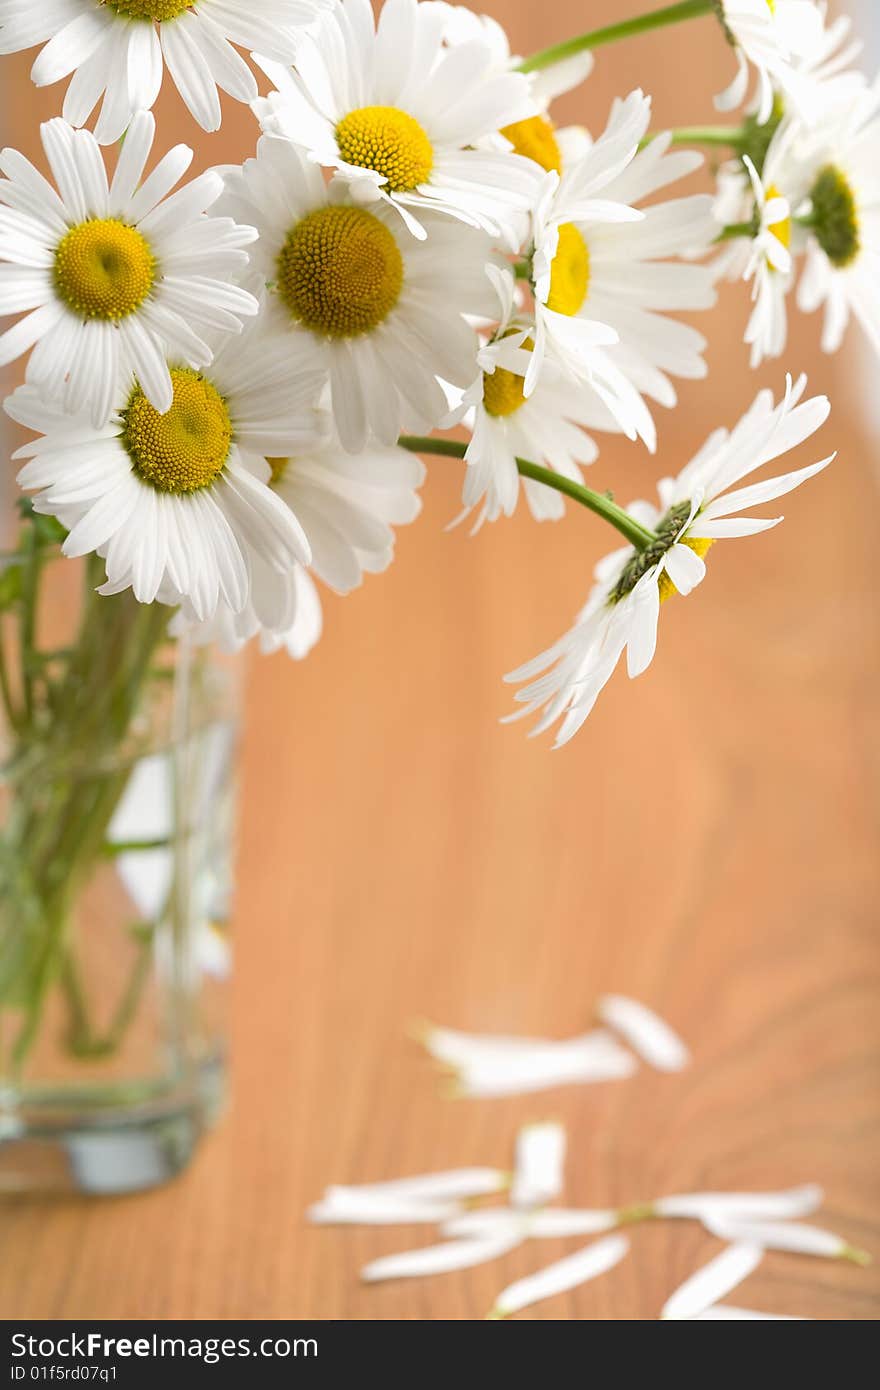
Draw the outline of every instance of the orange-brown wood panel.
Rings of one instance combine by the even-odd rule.
[[[396,566],[347,600],[328,599],[326,637],[303,666],[279,656],[250,664],[237,924],[232,1111],[185,1176],[166,1189],[123,1200],[3,1203],[0,1308],[4,1317],[458,1319],[483,1317],[504,1284],[575,1247],[569,1241],[532,1245],[471,1273],[369,1288],[357,1281],[366,1259],[432,1239],[425,1229],[312,1230],[302,1213],[329,1181],[364,1181],[460,1163],[508,1164],[517,1125],[530,1118],[561,1117],[570,1137],[566,1203],[605,1206],[697,1187],[771,1187],[816,1180],[828,1189],[823,1222],[880,1255],[878,1188],[878,702],[880,659],[876,562],[876,443],[862,417],[869,375],[854,351],[831,363],[816,351],[817,322],[796,318],[786,363],[836,399],[820,448],[841,450],[835,466],[787,501],[787,523],[771,536],[716,546],[700,593],[664,607],[659,657],[639,683],[616,678],[579,738],[562,753],[497,723],[510,702],[499,676],[555,637],[579,605],[608,538],[599,521],[572,509],[562,525],[538,527],[523,514],[474,538],[442,528],[458,509],[459,465],[432,462],[421,521],[401,535]],[[626,991],[658,1008],[686,1037],[695,1058],[689,1071],[511,1100],[451,1101],[440,1097],[436,1074],[406,1034],[413,1019],[428,1016],[463,1027],[564,1035],[584,1028],[599,992]],[[735,420],[760,382],[780,386],[781,364],[750,374],[741,340],[746,302],[730,290],[707,321],[709,381],[682,387],[683,409],[661,419],[659,459],[611,441],[590,478],[625,499],[645,494],[659,472],[676,470],[713,425]],[[707,20],[602,53],[590,83],[560,104],[562,117],[599,125],[613,95],[640,84],[655,94],[659,125],[707,118],[731,61]],[[535,1308],[536,1318],[652,1319],[673,1287],[718,1247],[694,1225],[635,1229],[631,1257],[604,1279]],[[827,1319],[876,1319],[880,1302],[878,1271],[771,1254],[738,1299],[754,1307]],[[524,52],[632,9],[607,0],[537,7],[522,0],[484,0]],[[158,105],[164,141],[196,140],[199,165],[244,157],[255,141],[249,114],[227,104],[221,136],[202,138],[167,89]],[[60,105],[60,91],[34,92],[24,62],[3,60],[13,79],[4,140],[33,150],[35,121]]]

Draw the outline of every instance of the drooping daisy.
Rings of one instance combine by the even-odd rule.
[[[123,134],[137,110],[152,108],[160,89],[165,66],[194,119],[208,132],[220,128],[221,116],[218,88],[244,103],[257,97],[257,84],[250,69],[233,45],[260,52],[283,63],[293,61],[299,27],[310,22],[330,0],[262,0],[257,8],[248,0],[0,0],[0,53],[10,53],[45,44],[30,73],[36,86],[47,86],[73,73],[63,104],[62,116],[74,126],[84,125],[103,94],[103,102],[94,133],[101,144],[115,143]]]
[[[228,339],[206,373],[171,364],[173,403],[164,415],[156,411],[138,381],[130,378],[117,386],[112,416],[104,428],[94,429],[84,415],[69,417],[60,407],[43,404],[32,387],[22,387],[6,401],[6,411],[21,424],[45,436],[22,447],[15,457],[31,458],[18,475],[21,487],[34,492],[34,509],[56,516],[70,530],[62,550],[71,557],[95,551],[106,561],[106,593],[131,587],[140,602],[187,603],[199,619],[210,619],[221,600],[235,613],[248,603],[255,564],[275,574],[282,589],[294,563],[309,564],[311,552],[299,521],[267,484],[271,473],[264,455],[287,455],[311,444],[321,427],[311,405],[322,379],[309,362],[307,349],[251,327],[240,341]]]
[[[795,228],[806,233],[806,262],[798,287],[798,306],[808,313],[824,307],[823,349],[830,352],[840,347],[851,313],[859,320],[875,351],[880,352],[880,165],[876,156],[880,137],[880,80],[852,101],[837,105],[799,151],[806,202]]]
[[[443,14],[413,0],[386,0],[375,28],[370,0],[342,0],[301,43],[294,72],[276,63],[262,64],[278,90],[253,104],[265,132],[289,138],[319,164],[335,170],[350,185],[356,201],[367,204],[381,201],[393,207],[416,237],[425,237],[424,213],[439,210],[498,236],[504,235],[535,199],[535,165],[504,150],[478,148],[485,138],[534,111],[526,76],[497,70],[491,46],[479,40],[443,48]]]
[[[522,485],[532,514],[537,521],[562,518],[565,505],[563,495],[532,479],[519,477],[517,458],[527,458],[580,483],[582,479],[580,464],[594,462],[599,450],[586,430],[592,428],[619,432],[619,426],[601,399],[582,383],[574,382],[561,371],[544,370],[531,397],[524,395],[524,381],[531,359],[534,324],[515,319],[514,282],[509,274],[493,273],[503,307],[501,319],[492,339],[481,348],[476,359],[480,375],[463,396],[463,421],[472,433],[465,457],[467,466],[463,489],[465,514],[480,505],[475,528],[514,512]]]
[[[537,385],[548,351],[578,379],[590,383],[629,438],[640,436],[653,450],[657,435],[644,395],[670,407],[677,399],[667,373],[688,378],[705,376],[704,337],[689,326],[667,317],[665,311],[707,308],[716,301],[711,270],[701,265],[673,263],[666,258],[710,243],[716,231],[708,196],[694,195],[637,209],[632,205],[699,166],[699,153],[669,150],[670,135],[660,136],[638,151],[650,118],[650,100],[637,90],[613,106],[607,128],[583,158],[561,176],[548,173],[544,196],[534,218],[533,280],[536,320],[535,346],[524,389],[528,397]]]
[[[597,566],[593,591],[574,627],[549,649],[505,679],[529,684],[515,696],[525,706],[514,718],[542,711],[535,735],[562,719],[555,746],[566,743],[584,722],[625,651],[631,679],[645,671],[654,657],[660,604],[675,593],[688,594],[705,577],[704,555],[716,539],[752,535],[775,526],[783,518],[761,519],[735,514],[788,493],[827,466],[833,455],[807,467],[743,487],[733,486],[751,473],[810,437],[829,415],[828,398],[818,396],[800,404],[806,381],[802,377],[793,388],[789,378],[784,399],[775,407],[770,392],[762,391],[732,432],[717,430],[676,479],[666,478],[658,484],[659,508],[643,502],[632,505],[629,512],[656,537],[642,551],[630,546],[609,555]]]
[[[212,621],[194,629],[197,642],[217,641],[225,650],[235,650],[257,635],[264,653],[284,648],[295,660],[305,657],[319,639],[322,629],[321,601],[312,574],[339,594],[347,594],[360,585],[365,574],[383,572],[393,560],[395,538],[393,526],[411,523],[422,509],[418,491],[426,475],[422,462],[406,449],[374,446],[355,456],[343,451],[328,422],[324,422],[321,439],[292,457],[269,457],[272,490],[289,508],[302,527],[311,551],[311,574],[297,565],[282,580],[256,556],[253,561],[250,602],[237,616],[221,605]]]
[[[586,51],[528,74],[531,95],[535,108],[533,113],[503,128],[501,133],[511,144],[515,152],[532,160],[548,171],[562,172],[563,164],[583,152],[585,132],[582,127],[556,127],[549,114],[551,103],[558,97],[580,85],[591,73],[594,63],[592,52]],[[428,4],[445,15],[444,41],[451,46],[480,40],[492,49],[496,69],[500,72],[516,70],[521,60],[512,54],[507,34],[498,21],[488,15],[478,14],[462,5],[448,4],[443,0],[424,0]]]
[[[750,362],[752,367],[758,367],[765,357],[779,357],[784,350],[787,339],[786,298],[793,281],[793,262],[791,253],[792,231],[791,207],[773,177],[774,153],[772,143],[766,163],[766,179],[762,179],[749,157],[744,157],[754,199],[755,234],[747,246],[742,278],[752,281],[753,310],[745,331],[745,342],[751,346]]]
[[[165,354],[191,367],[206,367],[213,355],[205,336],[218,331],[240,332],[243,318],[257,314],[257,299],[231,281],[248,263],[245,247],[256,238],[255,229],[204,215],[223,190],[222,177],[208,172],[170,194],[191,161],[192,151],[182,144],[169,151],[142,183],[155,132],[154,116],[140,111],[133,120],[109,185],[100,149],[91,133],[56,118],[41,126],[42,141],[58,191],[17,151],[5,148],[0,155],[0,259],[0,313],[28,312],[0,337],[0,363],[6,364],[33,347],[26,378],[46,399],[61,401],[72,413],[88,407],[94,426],[107,422],[119,373],[136,374],[153,406],[162,413],[171,406],[172,386]]]
[[[811,0],[717,0],[720,19],[736,57],[737,73],[729,86],[715,98],[718,110],[732,110],[744,102],[748,90],[750,65],[754,67],[757,79],[757,119],[762,125],[771,117],[774,100],[774,88],[779,88],[794,101],[805,107],[802,113],[806,119],[817,120],[819,113],[811,99],[815,91],[797,64],[813,60],[816,54],[824,51],[826,40],[822,13]]]
[[[262,136],[255,158],[227,171],[227,196],[224,207],[236,216],[245,209],[261,234],[251,260],[270,290],[266,316],[306,345],[313,359],[329,376],[333,416],[344,449],[358,453],[370,436],[390,447],[405,428],[424,433],[447,413],[447,400],[437,377],[464,388],[473,380],[477,337],[463,315],[497,318],[497,298],[484,269],[492,251],[486,235],[436,214],[425,215],[432,231],[427,243],[414,239],[384,202],[363,206],[349,201],[343,188],[327,189],[319,169],[287,140]]]

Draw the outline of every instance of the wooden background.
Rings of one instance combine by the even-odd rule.
[[[516,1127],[529,1118],[561,1117],[570,1133],[567,1205],[610,1205],[698,1187],[780,1187],[815,1179],[827,1187],[826,1224],[880,1256],[878,1188],[878,947],[877,704],[880,685],[876,564],[876,434],[864,416],[877,363],[863,360],[855,331],[841,359],[820,358],[817,321],[795,317],[787,364],[833,394],[837,410],[811,455],[840,448],[837,465],[787,501],[788,522],[772,536],[717,546],[700,593],[664,608],[659,658],[639,683],[616,679],[580,737],[561,754],[497,722],[510,703],[499,677],[557,635],[584,597],[592,564],[609,541],[600,521],[573,511],[562,525],[537,528],[523,513],[474,539],[442,529],[458,507],[457,464],[432,462],[422,521],[401,535],[395,568],[347,600],[327,599],[327,636],[306,664],[255,660],[250,671],[237,927],[232,1112],[185,1176],[167,1189],[123,1200],[3,1204],[0,1309],[5,1317],[456,1319],[483,1317],[504,1284],[575,1248],[569,1241],[532,1244],[472,1273],[376,1287],[360,1286],[357,1269],[371,1257],[433,1240],[430,1230],[311,1230],[302,1215],[327,1182],[371,1181],[459,1163],[508,1165]],[[519,1100],[445,1101],[433,1070],[406,1032],[423,1015],[464,1028],[568,1035],[587,1026],[597,994],[623,990],[655,1006],[680,1030],[695,1054],[691,1070]],[[708,20],[601,53],[590,84],[560,105],[559,116],[600,125],[611,97],[640,83],[655,94],[658,124],[711,119],[711,94],[727,81],[731,59]],[[683,409],[661,419],[660,458],[609,442],[590,479],[624,498],[645,494],[659,472],[677,470],[713,425],[734,421],[757,389],[740,340],[748,305],[735,289],[707,321],[710,380],[682,388]],[[694,1225],[636,1229],[630,1258],[603,1280],[535,1308],[535,1318],[653,1319],[670,1290],[718,1247]],[[771,1254],[737,1299],[758,1308],[826,1319],[874,1319],[880,1304],[880,1265],[868,1270]],[[523,52],[639,7],[585,0],[536,7],[523,0],[485,0]],[[254,146],[250,114],[228,105],[221,136],[201,138],[170,90],[160,100],[162,138],[198,141],[197,165],[244,157]],[[25,61],[3,60],[10,102],[4,140],[34,150],[35,122],[60,108],[61,89],[31,89]],[[757,378],[779,388],[784,365],[771,363]]]

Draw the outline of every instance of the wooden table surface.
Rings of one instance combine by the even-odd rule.
[[[185,1175],[165,1189],[117,1201],[6,1202],[0,1209],[0,1313],[5,1317],[480,1319],[504,1285],[577,1247],[571,1242],[534,1243],[474,1272],[366,1288],[357,1275],[368,1258],[433,1240],[430,1229],[310,1229],[302,1214],[327,1183],[369,1181],[458,1164],[509,1165],[516,1128],[529,1119],[560,1117],[569,1135],[566,1205],[608,1206],[695,1188],[770,1188],[819,1180],[828,1192],[822,1222],[880,1257],[877,781],[880,656],[876,567],[876,437],[860,419],[870,377],[854,350],[832,364],[818,357],[816,322],[797,319],[787,365],[807,368],[838,405],[818,447],[841,449],[837,465],[787,501],[787,523],[771,536],[716,546],[703,589],[664,608],[659,657],[639,683],[616,678],[580,737],[562,753],[497,722],[510,703],[500,675],[555,637],[584,598],[593,561],[609,546],[602,523],[582,512],[540,529],[523,514],[474,538],[442,528],[458,507],[459,466],[433,462],[421,522],[401,534],[396,566],[347,600],[327,599],[327,637],[305,665],[279,657],[252,663],[246,726],[230,1113]],[[566,1036],[587,1026],[596,996],[614,989],[654,1005],[685,1037],[695,1057],[690,1070],[503,1101],[449,1101],[407,1029],[423,1016],[461,1027]],[[683,409],[661,420],[660,459],[609,443],[590,480],[625,497],[644,495],[659,472],[676,470],[713,425],[734,420],[757,388],[739,341],[747,305],[729,291],[710,321],[710,380],[682,389]],[[656,93],[662,122],[705,117],[730,60],[705,26],[604,54],[590,85],[562,109],[597,124],[612,94],[640,82]],[[634,1230],[631,1257],[605,1278],[521,1315],[547,1319],[653,1319],[674,1286],[720,1247],[694,1224],[659,1224]],[[755,1308],[825,1319],[876,1319],[880,1305],[880,1271],[772,1253],[737,1298]],[[544,33],[532,7],[518,1],[485,6],[506,20],[520,51],[620,13],[616,3],[557,3]],[[208,159],[241,158],[254,139],[245,114],[232,111]],[[14,143],[34,146],[21,112],[51,113],[58,93],[32,93],[20,67]],[[778,386],[783,370],[772,363],[758,380]],[[166,132],[179,110],[165,93]]]

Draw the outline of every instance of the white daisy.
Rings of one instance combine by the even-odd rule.
[[[806,262],[798,287],[798,306],[807,313],[824,307],[823,349],[830,352],[840,347],[851,313],[859,320],[875,351],[880,352],[880,166],[876,157],[880,132],[880,79],[872,87],[828,113],[820,128],[806,138],[798,152],[806,195],[805,208],[799,209],[796,227],[806,234]]]
[[[496,69],[492,47],[479,40],[444,48],[443,14],[414,0],[386,0],[376,26],[369,0],[344,0],[300,43],[294,72],[276,63],[262,64],[278,90],[253,104],[264,131],[289,138],[319,164],[337,171],[360,203],[383,201],[395,209],[416,237],[425,237],[424,212],[436,209],[499,236],[534,202],[536,172],[534,164],[503,150],[478,148],[487,136],[534,111],[526,76]]]
[[[462,420],[472,433],[465,457],[467,465],[463,490],[465,515],[482,502],[475,528],[515,511],[521,484],[535,520],[558,519],[564,514],[564,496],[534,479],[520,478],[516,459],[524,457],[580,483],[582,476],[579,463],[593,463],[599,451],[587,428],[620,431],[616,420],[598,396],[548,363],[530,397],[524,395],[524,381],[531,358],[534,324],[514,318],[514,278],[489,267],[503,306],[501,320],[491,340],[482,346],[476,359],[480,374],[464,395]]]
[[[101,144],[115,143],[123,134],[136,111],[151,108],[159,94],[164,66],[196,121],[208,132],[220,128],[221,114],[218,88],[241,102],[253,102],[258,86],[250,69],[233,45],[260,52],[281,62],[293,61],[298,28],[311,21],[330,0],[262,0],[257,8],[250,0],[36,0],[0,0],[0,53],[10,53],[45,44],[30,73],[36,86],[47,86],[73,73],[63,104],[63,117],[76,127],[85,124],[103,93],[103,102],[94,133]]]
[[[784,350],[787,339],[786,297],[793,281],[793,263],[790,249],[792,238],[791,206],[781,192],[773,174],[775,156],[772,142],[765,165],[766,176],[763,180],[747,154],[744,161],[750,179],[754,200],[756,231],[749,245],[742,278],[753,282],[752,296],[754,307],[745,331],[745,342],[751,345],[750,365],[755,368],[767,357],[779,357]]]
[[[393,559],[395,538],[393,526],[411,523],[422,509],[418,492],[425,475],[424,465],[409,450],[374,446],[355,456],[344,451],[325,420],[318,441],[291,457],[268,457],[272,490],[287,505],[303,529],[311,551],[311,574],[297,564],[282,578],[258,556],[252,557],[250,598],[237,615],[221,604],[213,620],[193,628],[196,642],[217,642],[224,650],[236,650],[258,634],[263,652],[285,649],[294,659],[304,658],[320,638],[323,624],[320,597],[310,574],[315,575],[336,592],[345,595],[361,584],[364,574],[384,571]]]
[[[251,260],[271,292],[266,314],[294,340],[306,344],[314,362],[329,375],[333,416],[344,449],[358,453],[371,436],[390,447],[404,430],[421,433],[435,426],[449,409],[437,377],[464,388],[473,380],[478,338],[464,315],[497,318],[497,297],[484,271],[492,250],[487,236],[457,222],[429,213],[431,237],[425,244],[410,236],[391,210],[381,202],[365,207],[349,201],[341,188],[328,190],[318,168],[289,142],[264,135],[258,144],[256,157],[228,171],[225,209],[237,216],[245,209],[261,234]]]
[[[516,697],[525,707],[515,718],[543,711],[534,733],[540,733],[561,718],[556,747],[566,743],[584,722],[625,651],[631,679],[649,667],[655,652],[660,604],[672,594],[688,594],[705,577],[704,555],[716,539],[751,535],[775,526],[783,518],[759,519],[735,513],[786,494],[828,465],[833,456],[807,467],[743,487],[733,485],[810,437],[827,417],[830,407],[825,396],[799,403],[806,383],[803,377],[793,388],[789,379],[784,399],[775,407],[770,392],[762,391],[731,433],[717,430],[676,478],[660,480],[658,508],[642,501],[629,508],[631,515],[654,532],[655,539],[641,551],[631,546],[608,555],[597,567],[595,588],[574,627],[548,650],[507,677],[510,682],[530,682]]]
[[[594,65],[593,55],[588,49],[578,54],[528,74],[534,113],[502,128],[501,133],[510,143],[515,152],[532,160],[548,171],[562,172],[563,162],[582,152],[585,133],[581,127],[556,128],[549,114],[550,105],[555,99],[579,86],[590,74]],[[480,41],[492,49],[495,69],[500,72],[516,70],[521,60],[519,56],[512,54],[508,37],[500,23],[490,16],[476,13],[462,5],[448,4],[443,0],[426,0],[426,4],[446,15],[443,36],[448,46]]]
[[[778,88],[803,108],[802,113],[806,119],[818,119],[819,111],[814,98],[819,84],[809,82],[800,64],[815,62],[817,54],[824,54],[827,41],[821,12],[811,0],[717,0],[721,21],[736,56],[737,71],[732,83],[714,100],[718,110],[730,110],[742,105],[747,95],[750,64],[755,70],[757,81],[757,119],[762,125],[771,117],[774,103],[774,89]]]
[[[109,185],[100,149],[91,133],[56,118],[41,126],[42,141],[59,192],[17,150],[3,149],[0,162],[0,260],[0,314],[29,311],[0,337],[0,364],[6,364],[33,347],[26,378],[48,400],[58,399],[72,413],[88,406],[94,426],[107,422],[120,372],[137,375],[150,401],[162,413],[171,406],[172,388],[165,354],[192,367],[205,367],[213,356],[205,336],[218,331],[240,332],[243,318],[257,313],[257,299],[230,280],[248,264],[244,247],[256,239],[255,229],[204,215],[224,188],[219,174],[206,173],[167,196],[191,162],[192,151],[182,144],[169,151],[143,181],[155,131],[154,116],[142,111],[134,118]]]
[[[705,376],[704,338],[692,328],[666,316],[668,310],[709,308],[716,299],[709,267],[669,262],[668,257],[709,244],[715,232],[710,199],[702,194],[654,204],[642,211],[632,205],[699,166],[702,156],[692,151],[669,152],[670,135],[659,136],[640,151],[638,147],[648,128],[651,102],[637,90],[612,108],[607,128],[584,157],[562,175],[548,174],[543,198],[535,215],[533,269],[536,322],[535,348],[524,385],[527,397],[535,389],[548,352],[576,378],[589,384],[629,438],[640,436],[653,450],[657,433],[643,397],[647,395],[670,407],[677,398],[667,373],[690,378]]]
[[[18,475],[21,486],[35,492],[34,509],[56,516],[70,530],[62,550],[73,557],[95,550],[106,562],[107,581],[102,593],[131,587],[139,601],[177,603],[185,599],[199,619],[211,618],[221,600],[236,613],[247,604],[255,565],[277,574],[280,588],[294,563],[308,564],[312,555],[303,530],[291,511],[267,485],[271,473],[264,456],[293,454],[313,441],[317,427],[311,404],[320,383],[304,349],[250,327],[242,341],[227,340],[206,374],[172,364],[173,403],[168,413],[159,414],[136,379],[119,384],[108,424],[96,430],[84,415],[70,417],[60,407],[43,404],[31,386],[18,389],[5,404],[12,418],[44,436],[20,449],[15,457],[31,458]]]

